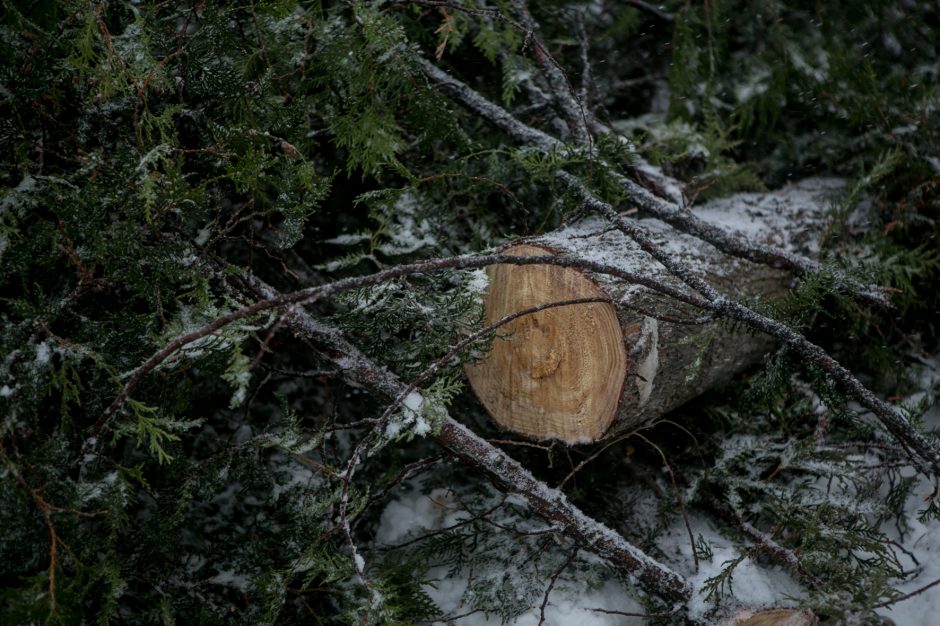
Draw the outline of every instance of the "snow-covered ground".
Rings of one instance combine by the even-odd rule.
[[[897,553],[905,569],[912,569],[920,571],[913,579],[895,585],[898,590],[905,594],[912,592],[935,581],[940,581],[940,522],[932,519],[923,524],[917,520],[917,511],[923,508],[922,496],[930,493],[930,484],[924,481],[915,492],[916,496],[908,500],[908,506],[910,530],[905,537],[904,546],[912,555],[906,555],[902,552]],[[940,624],[940,583],[938,585],[888,608],[879,610],[879,614],[890,617],[899,626],[935,626]],[[892,539],[900,540],[896,530],[886,528],[887,533]],[[935,406],[933,418],[940,422],[940,411]]]
[[[898,590],[905,594],[910,593],[940,579],[940,522],[931,519],[923,523],[918,520],[918,512],[925,507],[925,498],[932,493],[933,487],[930,482],[923,479],[905,505],[910,529],[902,539],[894,525],[886,525],[883,530],[890,538],[903,544],[910,554],[897,553],[905,570],[914,570],[918,572],[912,579],[895,585]],[[940,624],[940,584],[878,612],[882,615],[888,616],[899,626],[935,626]],[[924,415],[925,426],[929,429],[940,428],[940,354],[925,362],[919,386],[921,391],[906,400],[906,404],[913,405],[925,398],[931,405]],[[910,475],[914,474],[913,469],[909,469]]]
[[[567,626],[618,626],[646,623],[642,618],[625,616],[620,613],[644,614],[647,609],[630,596],[624,585],[614,579],[595,586],[567,571],[556,582],[544,611],[544,624]],[[684,523],[679,521],[660,535],[658,545],[668,557],[667,564],[686,576],[696,591],[690,606],[690,616],[703,618],[714,605],[700,592],[706,580],[718,574],[725,563],[741,555],[733,543],[722,535],[705,516],[692,514],[689,520],[693,536],[702,538],[712,550],[711,558],[700,559],[698,572],[692,566],[692,549]],[[376,537],[378,544],[392,545],[414,537],[421,532],[453,526],[468,516],[449,491],[438,488],[425,496],[413,483],[411,489],[385,508]],[[890,538],[899,542],[909,554],[897,551],[905,570],[916,572],[908,580],[896,582],[895,586],[905,594],[940,579],[940,521],[918,522],[917,513],[924,508],[924,499],[932,489],[925,480],[908,500],[907,507],[910,528],[903,538],[892,524],[882,529]],[[766,566],[745,558],[735,569],[730,597],[723,601],[725,617],[737,606],[754,609],[775,607],[798,606],[803,595],[800,586],[786,570],[778,566]],[[499,617],[478,612],[467,614],[470,609],[465,604],[469,582],[466,570],[455,574],[442,567],[430,571],[435,584],[426,586],[427,593],[450,619],[438,623],[465,626],[495,626],[501,623]],[[879,611],[900,626],[937,626],[940,622],[940,589],[939,585]],[[924,365],[920,392],[905,401],[912,405],[925,396],[933,404],[926,416],[927,427],[940,427],[940,406],[936,401],[940,393],[940,357]],[[541,622],[541,598],[528,610],[508,623],[514,626],[535,626]],[[581,553],[588,560],[594,557]]]
[[[647,611],[627,594],[626,589],[615,580],[607,581],[598,588],[591,588],[575,575],[561,575],[553,589],[544,612],[545,624],[588,626],[600,626],[642,624],[644,620],[603,612],[608,611],[643,614]],[[426,495],[415,490],[390,503],[383,513],[376,538],[380,544],[393,544],[404,541],[419,532],[449,527],[467,519],[468,514],[458,506],[450,492],[443,489],[436,489]],[[439,567],[431,570],[430,577],[435,583],[424,588],[445,615],[458,616],[468,613],[463,601],[469,585],[468,572],[462,571],[456,576],[448,576],[447,568]],[[475,612],[440,624],[454,623],[463,626],[499,626],[502,622],[498,616]],[[533,607],[509,623],[515,626],[537,626],[542,618],[540,597]]]

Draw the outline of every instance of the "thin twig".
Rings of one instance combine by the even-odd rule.
[[[691,589],[682,577],[647,555],[610,529],[596,522],[570,503],[564,495],[534,478],[527,470],[501,450],[493,446],[447,415],[436,438],[451,453],[483,472],[504,489],[518,494],[526,501],[533,512],[560,529],[582,547],[598,555],[619,571],[633,576],[642,589],[667,601],[685,603],[690,597]],[[340,368],[351,383],[362,385],[384,396],[392,398],[399,396],[405,385],[390,371],[372,361],[346,340],[339,331],[310,318],[303,310],[295,310],[287,320],[288,326],[309,346]],[[267,301],[280,297],[276,291],[255,277],[226,275],[222,278],[238,293],[248,292]]]
[[[637,617],[646,619],[666,617],[672,617],[677,615],[679,611],[676,609],[670,611],[654,613],[637,613],[599,608],[589,608],[588,610],[601,613],[631,617]]]
[[[905,601],[930,589],[940,584],[940,578],[909,593],[908,593],[883,602],[873,605],[872,608],[884,608],[900,602]]]
[[[224,315],[197,329],[176,338],[138,367],[117,396],[93,425],[78,462],[84,462],[86,456],[91,455],[97,445],[99,436],[112,417],[121,409],[146,376],[187,345],[213,334],[232,323],[264,312],[312,302],[349,290],[371,286],[407,276],[447,270],[480,268],[496,264],[527,265],[549,265],[577,268],[614,276],[629,282],[642,285],[692,305],[701,307],[707,304],[700,298],[645,276],[603,264],[576,258],[549,256],[522,257],[505,254],[468,255],[435,259],[400,265],[369,275],[348,278],[256,302]]]
[[[29,484],[20,473],[15,465],[8,458],[3,447],[2,441],[0,441],[0,453],[15,481],[30,495],[40,512],[46,525],[49,541],[49,564],[47,569],[49,580],[48,587],[50,615],[55,615],[57,606],[56,591],[56,571],[58,567],[58,547],[62,542],[58,535],[52,520],[52,512],[63,510],[50,504],[35,490]],[[22,460],[18,451],[14,450],[18,460]]]
[[[561,490],[568,481],[579,471],[594,460],[612,446],[632,436],[635,432],[629,432],[612,439],[593,453],[583,460],[566,475],[558,484],[556,488]]]
[[[609,164],[598,161],[627,193],[636,205],[679,230],[695,236],[725,253],[752,261],[785,269],[801,276],[818,271],[823,267],[819,262],[781,248],[753,242],[700,219],[692,213],[656,196],[641,185],[624,176]],[[429,79],[441,87],[462,104],[505,132],[516,141],[545,152],[566,148],[563,142],[542,131],[526,125],[504,109],[485,98],[469,86],[424,59],[419,59],[418,63]],[[864,285],[836,270],[834,275],[842,289],[869,304],[887,308],[891,304],[883,289],[869,285]]]
[[[540,616],[538,625],[541,626],[545,623],[545,612],[549,599],[551,593],[558,579],[564,571],[572,562],[577,554],[578,549],[574,548],[563,563],[552,576],[548,585],[545,590],[540,608]]]
[[[677,504],[681,513],[690,543],[691,551],[693,557],[696,573],[699,569],[699,561],[697,553],[695,549],[695,542],[687,511],[684,504],[679,487],[672,469],[665,454],[661,448],[637,431],[635,435],[643,440],[658,452],[665,467],[669,475],[675,494]]]
[[[506,499],[504,496],[497,504],[481,512],[464,519],[457,521],[450,525],[436,529],[424,532],[419,536],[406,541],[394,544],[387,544],[381,547],[384,550],[398,550],[438,535],[445,534],[473,523],[482,520],[493,513],[505,504]]]

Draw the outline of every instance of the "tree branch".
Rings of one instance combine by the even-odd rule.
[[[753,242],[708,223],[674,204],[656,196],[641,185],[623,175],[604,161],[597,161],[596,164],[606,168],[638,207],[679,230],[695,236],[725,253],[752,261],[786,269],[800,276],[820,270],[822,265],[813,259],[773,246]],[[524,124],[501,107],[491,102],[470,87],[426,60],[419,58],[419,63],[427,76],[463,105],[486,119],[517,141],[545,152],[566,147],[564,143],[544,132]],[[891,306],[885,292],[877,286],[864,285],[840,272],[835,272],[841,288],[866,303],[882,307]]]
[[[726,298],[684,265],[676,261],[658,247],[642,227],[618,214],[612,206],[595,197],[578,178],[561,169],[555,176],[579,193],[584,206],[608,219],[677,277],[708,300],[705,308],[778,338],[799,354],[828,373],[849,395],[871,410],[894,437],[913,450],[912,461],[925,473],[940,477],[940,454],[924,435],[917,432],[900,410],[879,399],[845,368],[823,350],[784,324],[759,314],[745,306]],[[711,243],[722,251],[754,261],[783,266],[799,274],[820,269],[817,262],[777,248],[750,243],[702,221],[686,211],[679,211],[638,184],[620,175],[619,180],[639,205],[675,227]],[[485,99],[471,88],[425,61],[423,65],[429,78],[443,85],[464,104],[485,117],[516,139],[536,148],[547,150],[562,145],[559,141],[546,134],[524,125],[503,109]],[[862,299],[884,304],[883,294],[842,275],[843,283]]]
[[[775,337],[808,361],[824,370],[849,395],[871,411],[895,438],[913,451],[910,460],[926,474],[940,477],[940,452],[924,435],[917,431],[898,408],[881,400],[869,390],[848,370],[822,349],[785,324],[760,314],[746,306],[725,297],[682,263],[676,260],[656,244],[645,229],[635,222],[618,214],[613,207],[594,196],[577,177],[560,169],[556,176],[579,194],[582,202],[591,210],[604,216],[673,274],[709,301],[705,308]]]
[[[584,548],[604,558],[613,567],[634,577],[645,591],[672,603],[685,603],[690,597],[691,591],[686,581],[670,569],[654,560],[613,531],[589,517],[572,504],[562,492],[550,488],[532,476],[527,470],[501,450],[474,434],[466,427],[447,416],[436,439],[453,454],[473,467],[483,471],[503,489],[520,494],[534,512],[552,523]],[[300,309],[293,309],[286,317],[286,324],[296,335],[343,372],[348,381],[362,386],[387,398],[398,398],[408,388],[395,374],[370,359],[345,339],[339,331],[315,320]],[[247,292],[262,303],[285,297],[256,277],[249,275],[238,277],[230,275],[224,277],[236,292],[243,295]]]
[[[590,145],[591,137],[587,123],[587,117],[584,107],[586,103],[579,99],[566,73],[548,51],[542,40],[540,27],[530,13],[524,0],[513,0],[512,5],[519,16],[519,20],[525,31],[527,41],[531,43],[536,61],[548,83],[555,101],[568,127],[573,141],[579,145]]]
[[[114,400],[93,425],[79,460],[92,453],[105,426],[124,405],[146,376],[187,345],[213,334],[231,323],[268,311],[312,302],[354,289],[371,286],[407,276],[445,270],[472,269],[497,264],[528,265],[551,265],[581,269],[614,276],[631,283],[639,284],[691,305],[703,308],[708,304],[702,298],[644,276],[606,265],[582,259],[548,256],[522,257],[504,254],[468,255],[427,260],[393,267],[373,274],[348,278],[286,294],[279,294],[269,299],[258,301],[222,316],[199,328],[176,338],[136,369]]]

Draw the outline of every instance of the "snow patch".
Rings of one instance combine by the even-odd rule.
[[[112,471],[99,480],[92,482],[85,482],[79,483],[78,488],[79,497],[84,504],[100,498],[105,491],[116,483],[118,476],[117,471]]]
[[[739,103],[745,102],[766,92],[769,87],[768,80],[771,76],[770,71],[766,68],[761,68],[748,77],[747,82],[735,86],[735,95]]]
[[[470,272],[471,277],[467,285],[470,290],[475,293],[484,294],[489,284],[489,278],[484,269],[480,268]]]
[[[889,538],[904,546],[909,553],[895,551],[905,570],[915,573],[906,581],[895,581],[894,587],[903,594],[910,593],[940,578],[940,521],[934,519],[918,520],[918,513],[926,507],[925,498],[933,492],[933,485],[927,479],[922,479],[906,502],[905,512],[909,528],[903,536],[892,522],[886,522],[882,529]],[[898,624],[935,624],[940,613],[940,588],[935,587],[879,611],[883,615],[888,616]],[[924,415],[924,429],[940,428],[940,353],[925,362],[918,383],[921,392],[907,399],[903,404],[914,405],[915,400],[926,396],[930,405]],[[910,468],[909,475],[913,475],[914,469]]]
[[[910,552],[910,556],[898,551],[897,554],[906,570],[912,570],[917,574],[907,581],[895,583],[895,588],[903,594],[914,591],[933,581],[940,579],[940,522],[932,520],[921,523],[917,518],[917,512],[923,508],[923,496],[930,493],[931,487],[929,481],[923,480],[914,492],[914,497],[909,498],[906,509],[910,530],[904,538],[903,544]],[[940,611],[940,591],[935,587],[925,592],[880,611],[882,615],[888,616],[898,624],[935,624]],[[884,529],[889,537],[897,541],[901,539],[896,529],[889,526]],[[916,564],[911,557],[918,559]]]
[[[643,614],[646,610],[629,596],[625,586],[612,579],[597,588],[591,588],[573,571],[558,578],[545,609],[545,624],[589,626],[639,625],[645,623],[642,619],[604,613],[603,610]],[[402,542],[424,531],[450,527],[469,518],[469,513],[460,507],[452,490],[439,488],[425,495],[416,488],[388,504],[381,517],[375,540],[382,544],[391,545]],[[452,570],[447,566],[431,568],[428,575],[433,582],[422,588],[445,615],[464,615],[471,609],[464,604],[471,576],[488,576],[486,571]],[[475,612],[455,620],[446,618],[431,623],[436,624],[458,624],[462,626],[535,626],[539,624],[541,596],[532,607],[506,623],[497,616]],[[528,530],[526,521],[514,517],[511,521],[499,519],[500,522],[511,523],[522,530]],[[507,502],[524,506],[524,499],[512,495]],[[590,555],[583,553],[583,557],[590,559]]]
[[[416,220],[415,215],[419,209],[418,198],[412,192],[405,192],[398,199],[392,212],[398,222],[389,228],[389,240],[377,245],[376,249],[389,256],[408,254],[412,253],[424,247],[437,247],[437,240],[432,233],[432,226],[427,219]]]
[[[416,391],[412,391],[401,401],[402,411],[399,417],[392,417],[386,425],[385,432],[386,436],[390,438],[398,436],[406,427],[410,426],[413,433],[420,436],[424,436],[431,432],[431,426],[424,416],[425,399]]]
[[[285,493],[289,493],[298,488],[306,489],[318,483],[318,475],[305,465],[291,459],[283,463],[281,467],[285,479],[283,483],[279,481],[275,481],[271,494],[276,501]]]
[[[0,215],[2,215],[6,210],[18,205],[22,195],[34,192],[37,187],[37,181],[32,175],[25,175],[18,184],[0,199]]]
[[[796,44],[792,43],[786,46],[786,51],[788,59],[795,69],[799,72],[821,83],[825,81],[828,77],[829,63],[827,53],[821,45],[815,52],[816,59],[813,61],[807,60],[802,51],[798,48]]]
[[[682,188],[682,183],[676,179],[665,175],[660,168],[654,166],[637,154],[636,153],[634,167],[644,175],[653,181],[663,195],[669,200],[681,208],[685,208],[686,204],[685,195]]]
[[[324,240],[324,243],[336,245],[350,245],[370,240],[372,236],[368,233],[359,232],[361,233],[349,234],[342,234],[332,238]]]
[[[689,520],[693,535],[706,543],[710,547],[712,555],[708,558],[699,558],[699,571],[693,571],[692,549],[684,523],[679,519],[657,539],[657,543],[675,566],[684,570],[693,591],[688,608],[691,619],[706,622],[717,613],[726,614],[743,607],[754,610],[769,608],[797,607],[804,594],[800,586],[787,571],[778,566],[763,566],[747,557],[736,566],[732,573],[730,595],[727,584],[724,589],[725,593],[716,605],[715,598],[707,598],[703,590],[707,581],[718,575],[733,561],[740,557],[740,553],[733,543],[717,532],[702,514],[690,513]]]
[[[458,509],[452,492],[448,489],[437,488],[433,490],[427,495],[414,491],[388,504],[381,517],[376,539],[380,544],[398,544],[414,532],[450,526],[467,517],[467,512]]]
[[[818,245],[812,228],[800,229],[807,232],[801,238],[793,234],[793,213],[801,216],[801,220],[807,227],[815,223],[821,224],[827,217],[830,197],[844,187],[844,179],[819,177],[804,180],[771,193],[741,193],[712,201],[694,209],[694,213],[701,219],[709,224],[738,235],[750,242],[777,246],[785,249],[813,254],[818,253]]]
[[[247,591],[249,587],[249,581],[246,575],[237,573],[232,570],[222,570],[214,576],[209,578],[207,582],[214,584],[235,588],[243,592]]]
[[[204,246],[209,239],[211,235],[211,230],[207,227],[201,229],[197,234],[195,239],[195,243],[200,247]]]
[[[52,351],[48,342],[42,342],[36,346],[36,356],[35,363],[41,366],[49,363],[52,353]]]

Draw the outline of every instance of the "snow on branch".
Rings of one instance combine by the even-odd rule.
[[[776,247],[752,241],[702,220],[689,211],[659,197],[602,161],[595,161],[597,165],[607,168],[610,174],[623,188],[637,206],[679,230],[694,235],[725,253],[761,263],[786,269],[798,275],[804,275],[821,269],[819,262],[801,255]],[[488,100],[472,88],[423,58],[419,63],[429,79],[443,88],[446,93],[505,132],[518,142],[545,152],[565,147],[564,143],[544,132],[526,125],[500,106]],[[877,286],[864,285],[840,272],[837,277],[845,290],[866,303],[884,307],[890,304],[885,292]]]
[[[438,441],[463,461],[485,472],[504,489],[521,495],[533,511],[556,525],[561,532],[576,540],[578,544],[604,558],[615,568],[633,577],[642,589],[671,603],[685,603],[692,594],[687,582],[679,575],[649,556],[612,530],[583,513],[560,491],[550,488],[504,452],[476,435],[446,414],[437,437]],[[286,317],[286,325],[310,347],[331,361],[351,383],[358,384],[388,398],[408,397],[409,387],[386,368],[374,362],[345,339],[339,331],[313,319],[299,308],[293,308]],[[229,275],[225,278],[233,289],[240,292],[248,290],[262,303],[285,297],[256,277],[249,275],[238,277]]]
[[[594,196],[578,178],[562,170],[557,173],[558,178],[577,192],[586,207],[604,216],[673,274],[707,300],[706,309],[777,338],[798,354],[825,371],[848,395],[873,412],[885,427],[909,452],[910,459],[922,472],[940,479],[940,453],[935,445],[915,428],[900,409],[880,399],[866,387],[848,370],[821,348],[785,324],[761,314],[742,304],[727,298],[689,268],[657,245],[647,231],[636,222],[620,215],[613,207]]]
[[[912,459],[921,470],[940,478],[940,453],[926,437],[918,432],[899,409],[881,400],[869,390],[849,371],[819,347],[784,324],[759,314],[745,306],[726,298],[688,268],[672,259],[655,245],[643,228],[619,215],[613,207],[592,195],[578,178],[561,169],[556,175],[564,183],[577,191],[588,208],[607,217],[675,275],[708,300],[705,308],[778,338],[799,354],[826,371],[848,394],[874,413],[891,434],[910,450]],[[819,269],[817,262],[774,247],[751,243],[676,208],[625,177],[620,177],[620,181],[642,207],[677,228],[695,235],[728,253],[754,261],[779,265],[801,274]],[[561,146],[561,142],[544,133],[523,124],[502,108],[490,102],[470,87],[425,61],[422,66],[429,78],[440,84],[463,104],[486,118],[516,139],[542,151]],[[886,303],[884,295],[879,289],[863,286],[843,275],[842,281],[855,295],[869,302]]]

